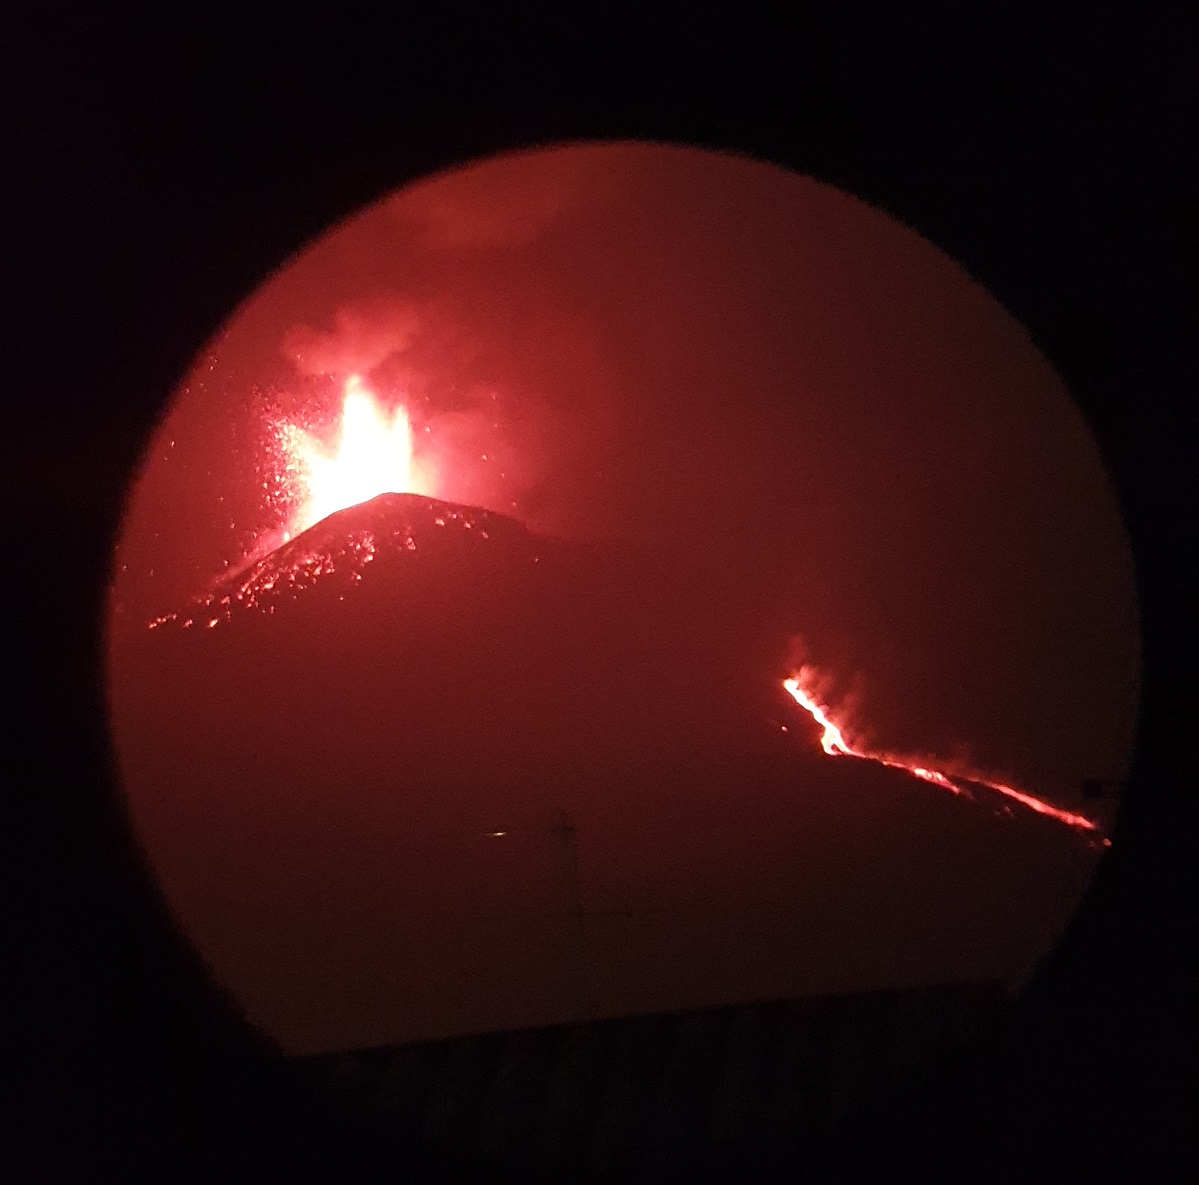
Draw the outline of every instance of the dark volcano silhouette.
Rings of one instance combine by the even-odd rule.
[[[392,493],[334,513],[254,563],[215,582],[214,588],[179,611],[171,612],[151,623],[153,629],[165,626],[211,628],[247,613],[273,613],[308,597],[308,605],[342,599],[367,580],[369,585],[418,577],[406,591],[411,598],[429,585],[431,568],[454,580],[453,589],[472,589],[480,577],[486,578],[487,565],[500,557],[508,567],[537,560],[535,544],[522,523],[493,512],[414,495]]]
[[[712,606],[648,562],[605,548],[537,539],[512,518],[432,499],[393,493],[331,516],[183,608],[158,620],[136,644],[146,684],[156,688],[147,703],[158,737],[201,726],[207,735],[225,734],[232,759],[240,742],[258,752],[270,742],[277,774],[296,762],[295,779],[308,776],[328,759],[346,781],[378,782],[385,768],[397,785],[531,779],[625,757],[672,762],[681,749],[703,748],[743,727],[744,708],[730,691],[729,648]]]
[[[815,725],[786,698],[772,665],[786,650],[775,623],[738,598],[717,548],[690,572],[618,548],[542,539],[501,515],[411,495],[386,495],[332,516],[159,623],[123,640],[115,659],[117,735],[134,820],[171,905],[218,975],[262,1024],[294,1050],[314,1050],[606,1014],[918,983],[1004,978],[1041,950],[1072,908],[1091,858],[1067,829],[1028,813],[1009,819],[891,769],[822,755]],[[563,847],[565,811],[577,846]]]

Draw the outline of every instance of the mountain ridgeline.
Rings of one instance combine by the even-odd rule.
[[[204,760],[255,769],[258,755],[270,748],[276,775],[293,760],[299,780],[332,763],[347,780],[377,781],[380,766],[403,771],[403,781],[523,780],[620,760],[674,763],[683,755],[731,742],[747,727],[761,742],[767,727],[747,714],[753,674],[740,681],[730,607],[717,592],[705,596],[702,578],[686,580],[615,548],[540,539],[506,516],[423,497],[390,493],[334,514],[128,641],[129,666],[139,671],[140,731],[175,737],[187,750],[204,743]],[[772,690],[768,671],[761,671],[758,697]]]

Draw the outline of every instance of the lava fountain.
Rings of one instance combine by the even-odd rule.
[[[432,496],[431,482],[415,461],[413,435],[407,410],[400,405],[389,417],[358,375],[350,375],[344,385],[339,437],[335,449],[329,450],[308,432],[292,424],[280,425],[279,436],[286,467],[298,488],[297,504],[285,539],[306,530],[334,513],[387,493],[413,493]]]
[[[799,706],[809,713],[822,730],[821,743],[824,752],[830,756],[846,756],[871,761],[890,767],[904,770],[913,776],[959,795],[965,793],[961,782],[983,786],[1021,804],[1028,809],[1081,831],[1098,832],[1096,824],[1085,816],[1058,808],[1024,791],[973,772],[968,775],[953,775],[900,755],[855,747],[846,741],[843,727],[833,719],[828,706],[820,702],[813,689],[811,668],[805,667],[783,681],[783,687]],[[1103,846],[1110,846],[1110,840],[1102,839]]]

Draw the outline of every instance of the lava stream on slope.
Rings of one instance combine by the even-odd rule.
[[[1080,831],[1098,834],[1098,826],[1085,816],[1056,807],[1025,791],[973,772],[968,775],[952,774],[935,769],[925,763],[895,754],[855,747],[845,739],[844,728],[833,720],[828,707],[819,701],[810,686],[804,687],[806,668],[783,681],[783,687],[795,702],[808,713],[822,729],[821,744],[826,755],[852,757],[907,771],[913,776],[957,795],[968,793],[967,787],[981,787],[999,794],[1037,813]],[[1099,837],[1104,848],[1110,846],[1110,839]]]

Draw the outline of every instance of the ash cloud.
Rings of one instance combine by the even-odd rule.
[[[343,377],[351,373],[371,371],[388,359],[409,349],[420,331],[422,319],[410,302],[397,298],[379,298],[342,304],[334,313],[332,327],[320,329],[304,324],[296,325],[284,336],[282,352],[301,375],[332,375]]]

